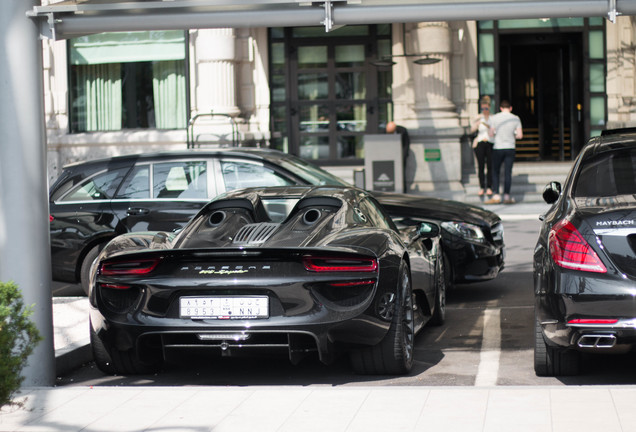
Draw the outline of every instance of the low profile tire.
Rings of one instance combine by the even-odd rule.
[[[539,321],[535,317],[535,337],[534,364],[535,374],[538,376],[552,377],[561,376],[571,376],[579,374],[580,366],[580,356],[577,351],[561,348],[549,346],[545,341]]]
[[[446,265],[446,261],[441,255],[437,260],[435,272],[435,286],[436,284],[435,304],[433,314],[430,321],[431,325],[436,326],[440,326],[445,323],[446,311],[446,300],[447,284]]]
[[[400,267],[397,290],[397,295],[393,298],[391,314],[391,324],[389,330],[381,342],[377,345],[356,350],[350,353],[351,364],[355,372],[359,374],[395,375],[406,374],[411,370],[413,362],[414,346],[414,318],[412,288],[409,267],[403,262]]]
[[[101,339],[97,335],[90,324],[90,338],[94,361],[99,369],[106,374],[113,375],[128,375],[153,373],[158,369],[158,365],[148,364],[140,361],[135,350],[120,351],[115,348],[108,350]]]
[[[80,271],[80,282],[83,290],[86,295],[88,295],[89,291],[90,271],[92,264],[99,254],[103,245],[99,245],[95,246],[91,249],[89,251],[83,259]]]
[[[116,372],[111,358],[102,341],[96,334],[91,325],[90,326],[90,341],[94,360],[98,368],[99,369],[106,374],[116,374]]]

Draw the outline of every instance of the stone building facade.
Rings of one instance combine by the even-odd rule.
[[[502,98],[514,98],[517,86],[525,93],[521,112],[539,113],[523,125],[537,123],[537,133],[530,160],[540,164],[556,160],[571,160],[587,137],[597,134],[604,128],[636,125],[635,46],[636,29],[634,18],[620,15],[615,23],[592,18],[575,21],[540,20],[398,23],[384,27],[371,26],[373,48],[366,48],[357,70],[354,63],[338,68],[338,52],[326,47],[325,67],[315,64],[309,75],[303,73],[299,49],[318,54],[321,37],[314,34],[304,42],[285,29],[254,28],[190,30],[184,33],[187,106],[181,127],[165,129],[153,127],[82,131],[73,130],[73,107],[78,96],[73,93],[71,81],[71,42],[44,40],[44,77],[49,176],[52,181],[66,163],[120,154],[186,148],[188,142],[225,145],[269,146],[315,159],[316,163],[352,182],[353,171],[362,167],[364,159],[360,143],[366,133],[381,133],[385,121],[394,120],[409,130],[412,143],[406,173],[410,192],[461,197],[463,173],[473,165],[468,138],[469,119],[477,113],[479,96],[491,93],[495,104]],[[545,72],[523,78],[506,75],[508,70],[528,66],[520,56],[543,58]],[[546,129],[547,115],[541,114],[542,94],[559,94],[558,124]],[[356,57],[354,40],[336,33],[321,36],[333,41],[324,46],[349,47],[345,56]],[[387,53],[393,65],[373,69],[373,60],[383,55],[384,40],[390,41]],[[302,100],[308,89],[320,93],[324,85],[326,99],[310,99],[306,110]],[[361,109],[343,106],[341,98],[359,99]],[[425,57],[439,60],[433,64],[416,64],[412,60]],[[191,138],[186,123],[195,118],[196,136]],[[328,77],[336,76],[335,96],[326,90],[332,83]],[[338,95],[344,86],[355,87],[346,96]],[[341,124],[351,128],[350,136],[343,135]],[[551,75],[561,75],[560,80],[544,83]],[[307,152],[315,144],[326,152]],[[353,149],[339,154],[341,143]],[[368,92],[370,85],[381,89]],[[319,115],[324,106],[325,118]]]

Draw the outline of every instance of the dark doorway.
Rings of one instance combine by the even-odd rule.
[[[508,99],[513,106],[513,111],[521,118],[524,132],[524,139],[517,142],[517,160],[553,160],[558,161],[571,160],[575,154],[572,144],[578,142],[582,133],[583,123],[581,108],[583,99],[582,60],[582,38],[580,33],[565,34],[501,35],[499,40],[500,60],[500,77],[498,100]]]

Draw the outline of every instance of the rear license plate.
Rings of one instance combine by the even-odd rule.
[[[268,318],[269,314],[268,305],[268,296],[229,296],[225,297],[180,297],[180,318],[205,319],[251,319]]]

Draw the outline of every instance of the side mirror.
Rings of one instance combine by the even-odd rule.
[[[436,237],[440,235],[440,229],[438,225],[433,223],[427,222],[423,222],[418,225],[417,231],[416,238],[421,238],[428,239]]]
[[[545,202],[549,204],[552,204],[557,201],[562,191],[562,187],[560,182],[553,181],[547,184],[544,190],[542,195]]]

